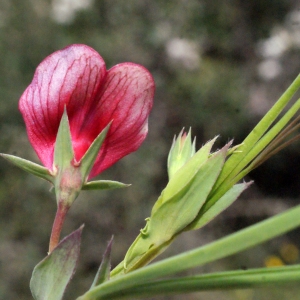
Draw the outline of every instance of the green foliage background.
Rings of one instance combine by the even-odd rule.
[[[155,79],[157,87],[154,108],[150,117],[148,138],[137,152],[127,157],[98,177],[104,179],[119,180],[134,185],[126,190],[110,192],[82,192],[71,210],[64,228],[64,236],[85,223],[80,264],[66,299],[73,299],[88,288],[96,271],[106,244],[111,235],[115,235],[113,255],[114,264],[118,263],[144,223],[154,202],[167,181],[166,158],[174,134],[178,134],[182,127],[192,127],[198,146],[219,134],[219,147],[233,137],[236,143],[240,142],[300,71],[300,7],[296,0],[234,0],[230,1],[188,0],[161,1],[115,0],[0,0],[0,151],[38,161],[27,139],[24,123],[17,107],[20,96],[31,80],[36,67],[47,55],[72,43],[84,43],[94,48],[103,56],[108,68],[120,62],[129,61],[142,64],[150,70]],[[56,206],[53,194],[48,184],[11,166],[6,161],[0,160],[0,299],[31,299],[28,286],[32,269],[46,254],[48,241]],[[257,183],[238,202],[210,225],[200,231],[184,235],[166,255],[170,255],[200,245],[283,210],[299,201],[299,179],[300,161],[299,143],[282,152],[250,175]],[[206,267],[202,271],[222,270],[234,268],[262,266],[267,256],[278,252],[283,243],[296,243],[297,237],[290,235],[235,257]],[[275,288],[228,292],[206,293],[184,296],[185,299],[296,299],[300,289],[294,288]],[[179,297],[160,297],[160,299],[183,299]]]

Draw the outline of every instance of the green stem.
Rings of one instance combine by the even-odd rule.
[[[151,282],[151,280],[156,280],[164,276],[173,275],[179,272],[191,269],[230,255],[234,254],[247,249],[271,239],[295,228],[300,226],[300,205],[287,211],[235,233],[204,246],[164,260],[134,271],[123,276],[113,278],[109,281],[92,289],[82,296],[77,299],[81,300],[110,299],[110,296],[118,291],[134,287],[144,283]]]
[[[209,199],[203,206],[200,213],[202,214],[215,204],[231,187],[245,176],[256,167],[252,162],[256,157],[260,155],[263,151],[281,132],[288,123],[300,109],[300,98],[294,104],[274,126],[267,132],[266,131],[284,107],[283,104],[277,108],[277,104],[284,100],[285,105],[291,96],[288,92],[291,86],[267,114],[252,131],[238,149],[239,153],[233,153],[231,157],[227,160],[217,181],[209,197]],[[292,85],[292,86],[297,83],[296,88],[300,83],[300,82],[296,81]],[[297,79],[300,78],[298,75]]]
[[[257,142],[244,158],[240,165],[239,173],[237,175],[230,184],[230,186],[237,182],[241,179],[245,177],[249,172],[256,167],[252,165],[250,167],[245,168],[248,164],[260,154],[274,139],[288,123],[291,119],[298,111],[300,108],[300,98],[297,101],[279,121]]]
[[[117,299],[137,297],[142,297],[149,296],[149,291],[151,291],[151,296],[189,293],[190,292],[194,292],[225,289],[241,289],[266,286],[266,285],[283,284],[294,282],[300,280],[300,265],[293,266],[288,266],[273,268],[265,268],[224,272],[186,277],[173,279],[162,280],[154,282],[145,283],[135,287],[120,291],[110,295],[110,299]]]

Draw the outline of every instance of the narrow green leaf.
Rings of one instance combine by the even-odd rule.
[[[75,272],[76,266],[80,251],[80,244],[83,225],[80,228],[69,235],[61,241],[55,249],[34,268],[30,284],[32,294],[35,300],[61,300],[67,286]]]
[[[293,96],[300,87],[300,74],[294,81],[279,99],[262,119],[255,127],[246,138],[242,144],[239,148],[239,153],[234,153],[228,160],[225,165],[215,186],[214,190],[217,190],[218,188],[230,174],[230,178],[234,178],[238,174],[242,168],[240,165],[240,163],[248,154],[257,142],[265,133],[272,124],[283,110],[292,98]]]
[[[70,164],[74,157],[74,153],[73,150],[70,130],[68,118],[67,114],[66,109],[65,109],[61,119],[57,135],[54,152],[54,162],[55,166],[59,166],[60,169],[64,169],[65,167],[69,167]]]
[[[109,190],[114,189],[123,188],[131,186],[131,184],[126,184],[116,181],[104,180],[100,180],[98,181],[92,181],[88,182],[83,185],[82,190]]]
[[[46,180],[50,182],[53,182],[53,177],[50,173],[48,169],[42,166],[25,159],[15,156],[1,153],[0,156],[1,156],[7,160],[20,168],[25,171],[41,178]]]
[[[140,284],[156,280],[165,276],[175,275],[179,272],[191,269],[234,254],[250,248],[254,246],[262,243],[287,232],[300,226],[300,204],[294,208],[232,234],[202,247],[183,253],[134,271],[123,276],[110,278],[111,280],[89,291],[83,296],[78,298],[78,300],[103,299],[110,299],[110,296],[119,291],[134,287]]]
[[[297,100],[297,101],[287,112],[265,135],[259,140],[253,148],[249,151],[241,165],[241,166],[244,170],[239,174],[235,177],[235,180],[239,180],[248,174],[254,167],[252,166],[248,169],[249,168],[244,169],[247,165],[265,149],[274,139],[282,130],[288,123],[295,114],[299,111],[300,107],[300,99]]]
[[[110,275],[111,261],[111,251],[113,239],[113,237],[112,237],[108,244],[102,259],[102,261],[94,280],[90,289],[91,289],[100,284],[108,280],[109,280]]]
[[[237,289],[254,288],[278,285],[280,286],[300,281],[300,265],[296,265],[292,266],[277,267],[267,268],[263,268],[247,270],[230,271],[217,273],[208,274],[156,281],[143,284],[111,294],[109,299],[121,299],[130,297],[136,299],[144,297],[163,295],[180,294],[194,292],[213,290],[213,291],[225,289]]]
[[[82,158],[80,162],[80,168],[83,178],[86,178],[90,172],[93,166],[98,154],[104,140],[107,134],[112,122],[110,122],[102,131],[93,142],[87,151]]]
[[[193,230],[201,228],[213,219],[232,204],[246,188],[250,187],[249,186],[252,182],[248,183],[243,183],[234,185],[231,189],[224,194],[221,198],[210,207],[207,209],[206,203],[204,204],[199,213],[197,217],[193,222],[186,230]]]

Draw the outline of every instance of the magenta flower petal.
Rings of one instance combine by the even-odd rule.
[[[64,49],[56,52],[47,57],[37,68],[33,80],[21,97],[19,107],[25,121],[29,139],[32,145],[43,164],[52,171],[54,149],[57,132],[64,108],[66,106],[69,119],[73,146],[76,161],[80,161],[91,144],[108,123],[113,121],[104,143],[101,148],[89,177],[93,177],[139,147],[145,138],[147,133],[148,116],[152,107],[153,98],[155,86],[152,76],[144,67],[131,63],[118,64],[107,72],[103,59],[96,51],[86,45],[72,45]]]

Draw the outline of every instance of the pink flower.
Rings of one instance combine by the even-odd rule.
[[[29,139],[39,158],[46,168],[53,171],[54,149],[59,125],[65,106],[68,114],[75,160],[79,162],[97,136],[106,126],[109,122],[113,121],[88,178],[94,177],[126,155],[136,150],[146,137],[148,129],[148,116],[152,107],[155,86],[151,74],[142,66],[132,63],[121,63],[107,71],[102,57],[93,49],[85,45],[75,44],[55,52],[44,59],[37,68],[31,83],[20,98],[19,107],[25,121]]]

